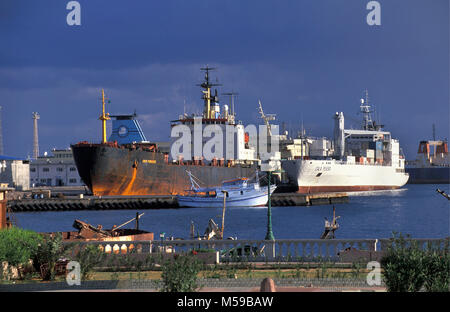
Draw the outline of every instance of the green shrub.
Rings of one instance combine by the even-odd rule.
[[[62,234],[58,233],[51,237],[49,236],[45,236],[40,244],[36,253],[33,259],[34,265],[36,270],[39,271],[43,280],[53,280],[56,274],[56,265],[58,261],[62,258],[67,250],[68,246],[63,245]]]
[[[42,242],[42,237],[37,233],[29,230],[25,230],[15,227],[8,229],[0,230],[0,263],[6,261],[9,265],[17,267],[27,264],[35,255],[38,249],[39,244]],[[20,269],[19,274],[20,276]]]
[[[77,252],[75,257],[75,261],[79,262],[80,266],[81,280],[85,280],[89,279],[92,272],[94,268],[104,261],[105,257],[105,253],[96,245],[89,244],[82,248]]]
[[[424,273],[425,277],[423,286],[425,287],[426,291],[433,292],[449,292],[450,270],[450,256],[448,252],[444,252],[435,250],[431,250],[427,252],[427,255],[424,260]]]
[[[417,242],[406,239],[401,234],[397,237],[395,233],[389,247],[381,261],[384,271],[383,277],[388,290],[392,292],[415,292],[420,290],[425,280],[424,267],[424,252],[418,248]]]
[[[198,260],[191,256],[187,255],[174,255],[173,259],[166,260],[162,266],[162,279],[163,285],[161,291],[166,292],[191,292],[195,291],[199,287],[197,283],[197,275],[202,268],[201,264]]]
[[[430,246],[426,249],[421,249],[415,240],[411,240],[409,236],[405,238],[400,233],[397,237],[395,233],[389,247],[381,262],[384,270],[384,281],[389,291],[400,292],[415,292],[421,290],[422,286],[427,291],[449,291],[450,267],[450,259],[448,247],[442,248],[434,248]]]

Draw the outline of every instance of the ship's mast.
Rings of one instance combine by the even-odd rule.
[[[211,91],[211,87],[216,86],[220,86],[220,84],[218,84],[210,83],[209,76],[209,71],[217,69],[207,66],[203,68],[200,69],[204,71],[205,71],[205,80],[200,86],[206,90],[202,91],[203,95],[202,97],[204,100],[205,105],[204,109],[203,118],[207,119],[211,119],[214,118],[212,113],[211,106],[211,102],[218,103],[217,90],[214,96],[212,96]]]
[[[110,120],[109,113],[105,113],[105,96],[104,89],[102,89],[102,114],[99,118],[102,122],[102,143],[106,143],[107,142],[106,127],[106,121],[109,120]]]
[[[363,130],[370,130],[372,127],[373,129],[373,122],[371,116],[372,111],[371,111],[369,103],[368,92],[367,88],[365,91],[365,98],[361,99],[361,103],[360,107],[361,111],[363,114]]]

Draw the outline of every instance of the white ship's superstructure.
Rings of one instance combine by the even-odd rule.
[[[383,125],[377,125],[371,118],[371,113],[366,94],[366,100],[362,99],[360,107],[364,117],[361,130],[345,129],[344,124],[344,116],[342,112],[336,112],[334,117],[335,121],[333,144],[331,149],[293,160],[283,160],[282,166],[291,181],[298,184],[298,192],[305,193],[344,191],[359,191],[393,189],[402,187],[408,180],[408,175],[405,171],[405,160],[401,152],[398,140],[392,138],[390,132],[380,130]],[[326,156],[332,151],[332,157]],[[320,154],[324,156],[314,156]]]

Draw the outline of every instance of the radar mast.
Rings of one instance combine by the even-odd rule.
[[[214,94],[216,95],[212,96],[211,91],[211,87],[216,86],[220,86],[220,84],[215,83],[211,83],[209,77],[209,73],[211,70],[215,70],[217,68],[209,67],[208,65],[205,67],[201,68],[201,70],[205,71],[205,79],[203,83],[199,85],[206,90],[202,90],[203,95],[202,98],[204,101],[204,107],[203,118],[207,119],[211,119],[214,118],[213,113],[211,109],[211,102],[216,103],[218,103],[217,89]]]

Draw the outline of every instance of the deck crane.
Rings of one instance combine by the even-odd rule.
[[[264,114],[261,102],[262,101],[258,100],[259,106],[259,112],[261,116],[261,117],[264,121],[267,128],[268,134],[268,136],[272,136],[271,127],[269,121],[274,120],[275,120],[276,116],[276,114]]]

